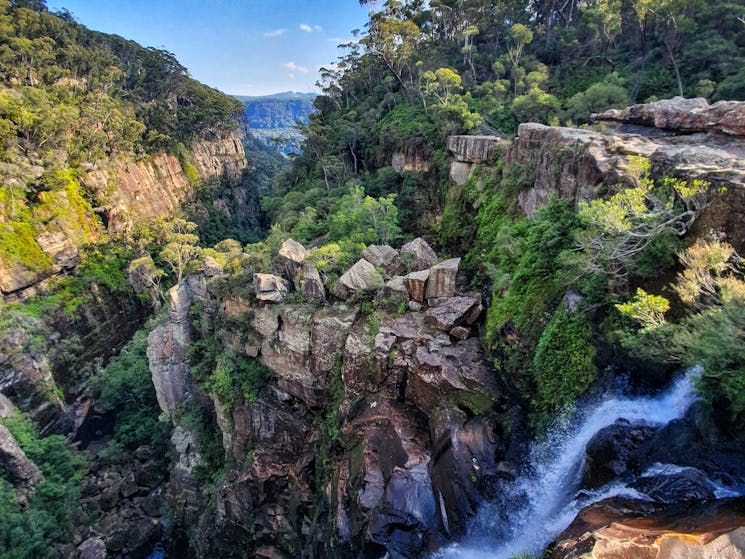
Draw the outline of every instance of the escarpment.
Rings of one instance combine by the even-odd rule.
[[[244,390],[229,401],[217,394],[213,405],[222,434],[227,470],[225,481],[218,487],[214,523],[196,528],[202,554],[226,553],[233,545],[266,554],[270,548],[285,556],[320,553],[333,539],[343,554],[363,546],[413,556],[435,547],[446,535],[459,533],[480,500],[480,481],[494,475],[504,444],[499,426],[483,413],[503,401],[494,374],[484,360],[476,326],[483,308],[480,294],[456,292],[457,260],[441,262],[423,239],[410,245],[433,259],[423,301],[415,303],[399,276],[391,276],[362,259],[351,270],[366,264],[375,274],[355,273],[353,280],[343,274],[332,291],[340,295],[324,302],[302,289],[312,263],[305,260],[306,250],[290,239],[280,249],[273,283],[258,279],[251,293],[223,294],[224,274],[206,279],[207,301],[199,305],[200,325],[213,324],[207,335],[232,355],[258,360],[272,372],[269,385],[249,394]],[[204,298],[204,277],[190,279],[172,292],[168,318],[150,334],[148,354],[162,408],[169,413],[199,396],[203,389],[182,367],[183,340],[171,333],[184,328],[182,302]],[[398,257],[398,252],[385,245],[368,251]],[[286,284],[270,298],[268,285],[279,285],[282,279]],[[328,515],[328,534],[317,515]]]
[[[78,183],[72,178],[67,189],[60,192],[44,193],[44,197],[53,197],[47,203],[56,207],[53,218],[36,227],[26,241],[32,245],[27,249],[38,254],[39,264],[31,268],[27,262],[14,262],[0,259],[0,289],[5,299],[24,298],[33,294],[38,283],[58,273],[73,271],[80,262],[79,250],[84,243],[95,242],[105,233],[116,235],[129,231],[136,225],[169,216],[194,198],[194,183],[222,176],[235,180],[239,178],[247,163],[242,141],[236,132],[219,139],[195,141],[191,144],[188,157],[182,162],[173,154],[160,152],[141,158],[125,154],[83,165]],[[10,179],[21,182],[37,181],[44,168],[30,167],[31,174],[23,173]],[[81,197],[81,187],[93,204],[87,204]]]

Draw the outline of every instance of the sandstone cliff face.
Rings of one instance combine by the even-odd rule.
[[[449,136],[447,140],[447,150],[453,158],[450,164],[450,177],[456,184],[461,185],[467,181],[471,174],[475,165],[492,163],[497,154],[503,152],[509,144],[508,140],[495,136],[478,136],[460,135],[458,136]]]
[[[63,271],[72,271],[80,262],[78,248],[88,242],[95,242],[104,230],[117,234],[127,231],[135,224],[170,215],[184,203],[193,199],[193,187],[176,156],[161,152],[138,161],[131,158],[116,158],[106,161],[96,161],[80,178],[81,186],[92,195],[97,205],[93,211],[87,210],[79,193],[74,194],[63,190],[43,194],[50,200],[43,201],[41,208],[50,207],[50,216],[39,214],[37,221],[46,225],[38,226],[29,242],[37,253],[41,263],[33,266],[4,260],[0,256],[0,290],[5,299],[24,298],[35,294],[35,286],[44,280]],[[240,137],[235,133],[221,139],[195,142],[190,146],[191,160],[199,179],[206,180],[219,175],[237,178],[246,167],[246,158]],[[24,174],[25,180],[38,179],[43,170],[40,166],[15,170]],[[232,193],[237,206],[241,206],[241,193]],[[64,219],[54,219],[55,212],[63,215]],[[0,224],[5,223],[5,217],[0,215]]]
[[[425,172],[429,170],[429,159],[425,153],[421,146],[413,146],[393,154],[391,160],[391,165],[397,173],[401,174],[406,172],[421,173]]]
[[[169,413],[189,398],[203,398],[189,377],[181,348],[188,335],[176,342],[188,314],[189,300],[202,300],[200,323],[222,324],[220,317],[209,318],[204,310],[213,308],[231,316],[231,326],[214,332],[231,351],[249,358],[256,357],[273,372],[274,380],[250,401],[239,393],[231,407],[214,401],[227,459],[233,465],[217,493],[215,521],[200,531],[198,547],[200,556],[215,556],[240,547],[268,557],[316,556],[328,552],[325,538],[330,537],[351,554],[361,546],[411,558],[434,546],[447,535],[461,532],[480,499],[479,480],[494,473],[503,448],[498,427],[490,418],[472,419],[501,398],[493,373],[487,368],[474,325],[482,309],[478,293],[456,294],[457,259],[438,264],[436,253],[432,269],[433,296],[419,304],[419,310],[396,314],[363,312],[355,294],[343,294],[348,300],[284,302],[262,301],[261,285],[253,296],[225,297],[216,287],[221,277],[193,277],[172,293],[168,321],[150,334],[148,354],[161,408]],[[277,261],[288,287],[303,273],[305,251],[289,243],[279,252],[297,256],[290,267],[285,256]],[[371,295],[380,307],[392,310],[410,299],[407,290],[391,292],[381,284]],[[333,522],[333,534],[325,534],[315,518],[325,509]],[[338,433],[330,440],[328,428]]]
[[[587,201],[618,185],[627,184],[629,180],[626,171],[630,156],[643,156],[651,161],[653,177],[671,176],[684,179],[702,179],[712,183],[713,199],[697,225],[702,233],[710,232],[724,238],[739,250],[745,247],[745,232],[740,225],[745,202],[745,150],[741,123],[745,118],[745,102],[729,102],[710,106],[703,100],[688,100],[674,99],[598,115],[598,130],[551,127],[533,123],[521,124],[517,135],[505,158],[505,162],[523,165],[531,186],[519,194],[519,205],[530,218],[553,195]]]
[[[82,179],[83,184],[91,191],[95,192],[100,212],[108,229],[117,233],[130,228],[133,223],[142,222],[169,215],[193,197],[193,188],[176,156],[162,152],[142,161],[124,160],[113,160],[99,169],[92,169]],[[246,159],[242,143],[238,134],[231,134],[224,138],[211,141],[204,140],[192,143],[190,147],[191,161],[200,180],[205,180],[221,175],[237,178],[246,166]]]

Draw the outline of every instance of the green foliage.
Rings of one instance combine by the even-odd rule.
[[[664,313],[668,311],[670,307],[669,301],[663,297],[646,293],[643,289],[638,288],[634,299],[622,304],[616,304],[615,307],[623,314],[640,322],[644,328],[653,328],[661,325],[665,322]]]
[[[628,91],[618,81],[616,75],[612,75],[602,82],[596,83],[592,85],[584,91],[576,94],[567,101],[567,111],[569,118],[575,122],[587,122],[591,114],[600,112],[614,108],[623,108],[629,104],[629,98]]]
[[[685,268],[678,276],[676,284],[672,286],[686,304],[696,311],[685,316],[677,323],[666,322],[661,314],[667,306],[664,299],[651,296],[639,290],[635,299],[617,307],[623,312],[643,322],[640,330],[622,328],[616,333],[624,347],[634,355],[657,362],[675,364],[686,367],[702,367],[697,387],[707,403],[729,414],[732,422],[740,429],[745,423],[745,340],[742,335],[745,318],[745,275],[740,262],[733,258],[734,250],[727,243],[699,241],[679,256]]]
[[[2,422],[13,435],[30,460],[38,466],[44,477],[28,507],[23,507],[18,503],[15,491],[8,482],[0,477],[0,556],[4,559],[50,559],[56,556],[55,545],[69,542],[74,528],[83,519],[79,501],[83,466],[82,460],[73,456],[67,447],[65,437],[57,435],[40,437],[32,421],[24,416],[17,415]]]
[[[354,243],[371,244],[388,244],[397,238],[400,233],[400,229],[398,225],[398,210],[394,203],[396,195],[392,194],[376,199],[366,195],[364,190],[360,185],[350,184],[348,193],[340,198],[328,218],[328,240],[338,242],[344,240]]]
[[[542,333],[537,345],[532,365],[536,383],[536,391],[533,403],[536,423],[545,427],[554,415],[567,410],[595,379],[596,371],[593,361],[595,351],[592,345],[592,334],[587,320],[581,312],[570,314],[562,307],[554,315]]]
[[[35,232],[33,226],[29,223],[11,221],[0,224],[0,259],[5,267],[22,266],[35,271],[41,271],[51,266],[52,260],[41,248],[35,239]]]
[[[139,446],[146,444],[151,445],[156,456],[166,460],[169,453],[171,428],[170,421],[160,419],[160,410],[152,380],[146,353],[148,333],[153,325],[149,324],[137,331],[116,357],[90,381],[100,395],[97,402],[104,410],[116,413],[114,436],[104,453],[108,458],[115,461],[122,461]]]
[[[571,247],[573,231],[578,227],[577,217],[572,208],[572,201],[553,198],[540,212],[535,220],[522,219],[514,223],[502,215],[501,226],[491,238],[494,247],[492,257],[493,300],[487,315],[487,344],[494,346],[498,341],[498,331],[508,321],[512,322],[531,347],[537,342],[544,325],[544,315],[549,304],[564,292],[560,272],[556,265],[559,254]]]
[[[179,424],[184,428],[190,431],[194,436],[200,459],[193,471],[197,483],[202,487],[212,484],[216,485],[221,482],[225,472],[225,454],[222,444],[222,433],[218,425],[213,406],[202,405],[192,400],[185,405],[179,419]]]
[[[520,122],[536,122],[553,125],[558,125],[561,105],[559,99],[535,86],[534,85],[526,94],[515,97],[511,105],[511,109],[516,119]]]
[[[687,232],[707,202],[708,183],[696,179],[689,184],[682,180],[664,179],[657,185],[648,175],[649,162],[642,158],[631,159],[630,168],[636,172],[636,185],[614,194],[609,198],[580,203],[578,213],[583,225],[576,235],[576,252],[564,261],[578,277],[605,273],[612,291],[623,291],[627,285],[629,271],[634,269],[634,263],[648,247],[663,235],[681,236]],[[655,245],[655,251],[664,246],[664,241]]]
[[[233,407],[238,394],[242,395],[244,401],[250,403],[254,401],[259,390],[268,383],[271,378],[271,371],[255,359],[237,355],[226,349],[216,358],[214,368],[204,382],[204,386],[212,393],[217,396],[221,403],[229,409]]]

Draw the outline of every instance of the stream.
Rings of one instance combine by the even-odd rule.
[[[582,476],[586,446],[597,432],[622,418],[634,423],[644,423],[650,425],[663,425],[682,417],[696,398],[693,382],[698,370],[692,369],[676,380],[668,389],[653,397],[632,397],[614,396],[588,406],[572,421],[565,425],[554,428],[545,439],[531,447],[526,466],[517,479],[502,488],[502,498],[497,502],[483,504],[469,526],[466,536],[459,542],[446,547],[433,555],[433,559],[508,559],[523,555],[539,555],[561,531],[567,527],[582,508],[597,501],[619,495],[642,498],[640,494],[620,483],[611,483],[597,490],[577,492]],[[727,495],[727,488],[719,488],[719,495]],[[658,465],[662,468],[676,466]]]

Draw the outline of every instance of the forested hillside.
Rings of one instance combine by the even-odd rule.
[[[318,99],[295,170],[276,190],[277,197],[296,191],[270,206],[271,218],[282,223],[295,237],[307,239],[326,231],[325,218],[334,211],[331,201],[347,191],[347,180],[357,180],[372,197],[396,193],[405,230],[414,232],[433,227],[446,195],[441,179],[446,135],[471,131],[485,131],[512,135],[521,121],[557,125],[586,123],[593,112],[680,95],[706,97],[711,101],[745,98],[745,40],[742,5],[728,1],[673,0],[660,2],[597,0],[586,2],[491,2],[464,0],[456,2],[387,1],[371,15],[367,29],[358,42],[347,44],[346,54],[324,72],[325,95]],[[434,165],[422,176],[397,176],[390,167],[394,153],[424,154]],[[311,218],[305,207],[313,207],[317,215]]]

